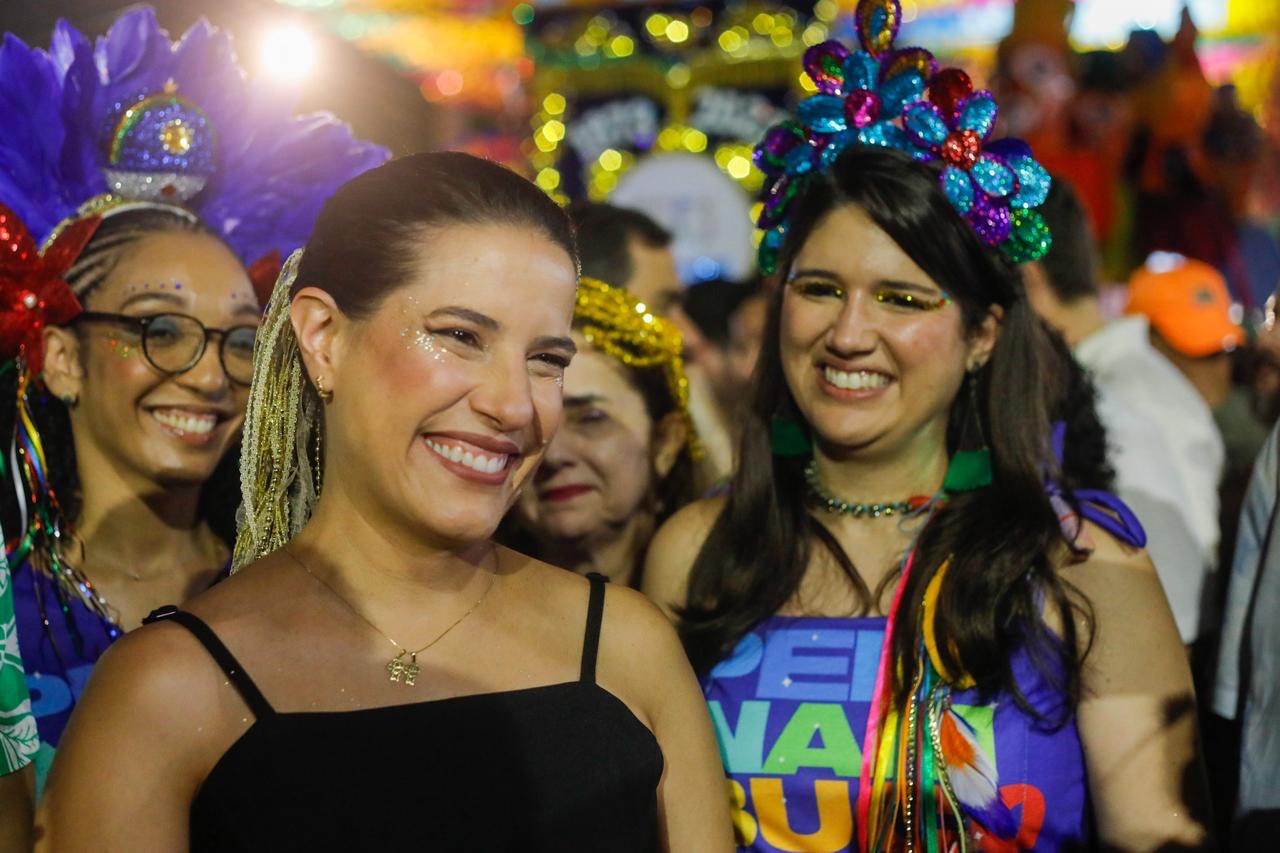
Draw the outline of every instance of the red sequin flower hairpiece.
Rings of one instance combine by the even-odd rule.
[[[26,226],[10,208],[0,203],[0,360],[18,359],[29,375],[37,376],[44,366],[43,330],[45,326],[66,324],[79,315],[83,308],[64,277],[94,233],[100,221],[99,216],[78,220],[63,230],[45,252],[41,253],[33,236]]]

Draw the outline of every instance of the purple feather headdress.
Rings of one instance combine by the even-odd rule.
[[[58,21],[48,50],[33,49],[8,33],[0,49],[0,198],[42,244],[77,216],[113,203],[137,202],[186,210],[222,237],[248,267],[269,257],[283,258],[305,243],[325,200],[344,182],[388,159],[386,149],[354,138],[348,126],[327,115],[294,116],[291,100],[269,89],[251,86],[237,63],[230,36],[200,20],[175,43],[158,24],[153,10],[145,7],[121,16],[96,44],[65,21]]]

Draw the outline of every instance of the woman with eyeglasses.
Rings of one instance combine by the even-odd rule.
[[[13,580],[17,642],[30,691],[39,734],[38,774],[42,777],[87,678],[104,650],[159,605],[187,599],[213,584],[230,560],[238,501],[237,452],[262,304],[254,285],[274,277],[281,255],[304,242],[323,200],[341,181],[385,159],[384,151],[358,141],[338,122],[264,113],[231,59],[229,38],[201,23],[174,45],[146,8],[123,17],[96,45],[64,23],[53,36],[61,50],[46,52],[5,41],[4,84],[32,87],[38,108],[8,116],[0,105],[0,226],[6,249],[0,269],[0,428],[7,440],[0,513]],[[23,147],[51,137],[63,140],[60,152]]]

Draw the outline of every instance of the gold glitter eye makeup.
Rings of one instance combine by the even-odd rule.
[[[816,280],[795,280],[788,282],[788,286],[795,292],[804,297],[814,299],[845,299],[845,290],[832,282]]]
[[[938,310],[951,303],[950,297],[945,294],[936,299],[892,289],[881,289],[874,292],[874,298],[880,303],[910,310],[923,311],[931,311]]]

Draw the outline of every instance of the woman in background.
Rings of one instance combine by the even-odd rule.
[[[660,522],[693,499],[693,464],[698,445],[687,410],[688,386],[682,367],[680,334],[670,322],[649,312],[628,292],[585,277],[579,284],[572,329],[578,353],[564,375],[564,423],[548,447],[543,463],[515,507],[515,521],[530,540],[530,552],[550,563],[584,574],[599,572],[618,585],[638,587],[647,545]]]

